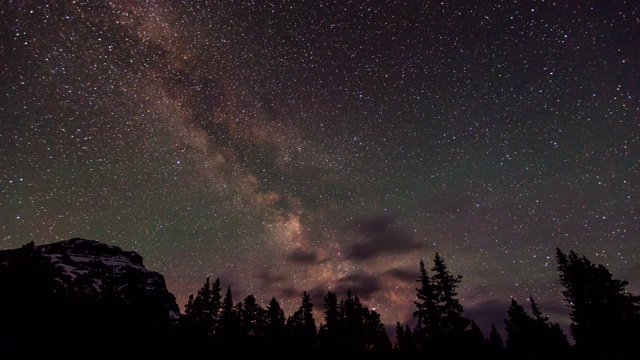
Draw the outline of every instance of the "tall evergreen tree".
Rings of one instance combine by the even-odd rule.
[[[407,358],[416,355],[417,349],[413,332],[409,325],[406,323],[404,327],[398,322],[396,322],[396,339],[394,347],[394,353],[400,358]]]
[[[280,344],[284,340],[285,330],[286,318],[283,310],[278,302],[275,297],[273,297],[267,306],[267,315],[266,313],[267,324],[265,334],[269,343],[276,343]]]
[[[571,310],[570,315],[572,322],[570,326],[570,332],[575,341],[575,347],[581,356],[589,356],[613,359],[621,358],[634,349],[640,336],[640,296],[629,293],[626,289],[628,285],[627,281],[615,279],[606,267],[602,265],[596,265],[584,256],[579,256],[573,249],[567,254],[556,248],[556,255],[560,282],[564,287],[563,296]]]
[[[338,303],[338,299],[336,294],[330,291],[329,290],[323,299],[323,303],[325,311],[324,314],[324,323],[322,323],[318,334],[319,345],[322,351],[326,353],[331,353],[336,351],[337,349],[340,331],[340,323]]]
[[[395,338],[395,342],[393,347],[395,352],[401,352],[405,350],[406,346],[406,335],[403,326],[399,323],[401,322],[396,322]]]
[[[546,350],[553,353],[557,356],[566,356],[569,354],[570,346],[566,336],[558,323],[551,323],[548,317],[542,315],[542,313],[533,297],[530,296],[531,311],[534,319],[534,330],[535,336],[539,338],[540,343],[544,344]]]
[[[266,317],[263,309],[256,301],[255,297],[251,294],[244,299],[242,307],[238,308],[240,317],[240,336],[247,338],[260,338],[264,337],[266,329]]]
[[[471,321],[463,316],[463,307],[457,298],[458,295],[457,290],[458,285],[461,281],[462,275],[453,276],[448,270],[443,258],[436,252],[434,259],[434,265],[432,269],[433,273],[431,280],[432,285],[436,291],[437,299],[438,314],[440,318],[441,331],[446,333],[455,334],[460,334],[469,326]]]
[[[233,301],[230,285],[227,289],[225,296],[222,302],[222,307],[220,317],[218,333],[218,337],[221,344],[232,345],[236,342],[240,332],[240,321],[238,313]]]
[[[189,300],[185,307],[185,314],[184,321],[185,325],[188,329],[190,336],[198,336],[213,335],[214,331],[214,326],[218,316],[219,302],[217,308],[214,302],[214,292],[211,285],[209,276],[207,277],[203,285],[198,291],[197,296],[194,298],[192,294],[189,296]]]
[[[468,329],[471,321],[462,315],[464,310],[457,297],[457,288],[462,279],[460,275],[454,276],[450,273],[443,258],[436,252],[434,259],[434,264],[431,270],[434,275],[428,275],[424,262],[420,260],[420,276],[417,281],[422,285],[417,290],[416,310],[414,314],[418,321],[413,332],[418,347],[422,352],[437,353],[447,352],[450,354],[463,349],[459,346],[455,346],[455,343],[464,338],[469,338]]]
[[[507,312],[508,317],[505,321],[505,327],[507,334],[505,348],[510,357],[524,359],[536,359],[532,354],[535,350],[534,346],[540,346],[534,342],[534,319],[526,313],[525,309],[513,298]]]
[[[370,310],[361,303],[358,295],[353,295],[349,288],[346,299],[338,303],[338,299],[335,293],[328,291],[324,298],[325,314],[325,323],[321,324],[318,333],[318,341],[321,352],[326,355],[336,354],[338,353],[344,356],[352,356],[361,357],[375,354],[377,356],[390,355],[392,348],[391,342],[377,312]]]
[[[348,289],[346,298],[342,304],[341,309],[342,324],[341,328],[341,336],[345,350],[352,354],[357,353],[361,353],[365,348],[364,343],[365,333],[363,319],[364,309],[357,296],[352,296],[350,288]]]
[[[365,337],[365,346],[369,353],[378,357],[391,355],[392,345],[384,326],[380,319],[380,314],[374,310],[366,311],[369,310],[365,307],[364,319]]]
[[[427,342],[431,338],[437,337],[440,329],[440,320],[438,315],[437,298],[437,294],[426,268],[424,260],[420,259],[419,266],[420,275],[418,280],[420,287],[416,289],[417,293],[416,298],[418,299],[414,303],[416,307],[413,315],[418,321],[414,331],[412,333],[417,344],[421,348],[426,347]]]
[[[505,321],[507,334],[506,347],[506,351],[509,356],[524,359],[546,359],[552,354],[557,358],[568,356],[569,344],[558,323],[551,323],[547,317],[543,317],[541,312],[536,302],[530,298],[532,312],[533,316],[529,315],[521,305],[514,299],[511,300],[511,305],[507,311],[508,317]]]
[[[207,307],[211,323],[212,332],[214,335],[217,331],[220,325],[219,323],[222,306],[221,284],[219,278],[217,278],[211,286],[211,294],[209,299],[209,303]]]
[[[484,335],[480,328],[475,321],[471,320],[468,331],[466,332],[466,336],[462,338],[462,343],[466,348],[461,352],[469,356],[478,356],[485,357],[489,352],[489,341]]]
[[[490,333],[489,338],[489,358],[494,359],[501,359],[504,355],[504,343],[502,337],[496,328],[494,324],[492,324]]]
[[[317,330],[315,320],[313,316],[313,305],[307,292],[303,291],[301,306],[288,318],[286,323],[287,333],[294,347],[298,349],[305,349],[308,351],[314,351],[317,347]]]

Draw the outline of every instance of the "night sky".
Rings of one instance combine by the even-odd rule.
[[[430,268],[438,251],[453,274],[463,275],[458,294],[467,316],[477,321],[487,336],[492,323],[501,331],[512,296],[528,310],[528,297],[532,295],[544,313],[567,329],[569,308],[563,303],[554,250],[573,250],[606,268],[640,294],[640,3],[636,1],[108,1],[0,1],[0,33],[0,249],[16,248],[32,240],[39,245],[81,236],[141,253],[148,268],[163,274],[181,309],[209,276],[232,288],[234,303],[252,293],[263,307],[275,296],[289,317],[300,305],[303,290],[311,294],[318,326],[323,317],[322,297],[330,289],[342,300],[349,288],[391,328],[411,320],[421,258]]]

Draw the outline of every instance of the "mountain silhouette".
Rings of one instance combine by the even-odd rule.
[[[174,295],[167,290],[164,277],[159,273],[145,268],[142,256],[135,252],[128,251],[93,240],[75,238],[68,240],[36,246],[32,241],[18,249],[0,251],[0,307],[8,313],[0,323],[0,347],[8,350],[9,358],[20,358],[39,353],[49,354],[66,348],[66,356],[73,357],[73,351],[77,352],[78,357],[86,356],[86,351],[92,351],[92,356],[105,355],[121,349],[129,351],[136,349],[153,350],[152,342],[156,344],[169,337],[180,316],[180,311]]]

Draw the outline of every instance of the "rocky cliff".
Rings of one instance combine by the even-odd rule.
[[[82,344],[95,346],[109,344],[140,344],[169,336],[180,315],[179,308],[173,295],[167,290],[164,277],[157,272],[146,269],[139,254],[92,240],[76,238],[44,245],[26,244],[22,248],[0,251],[0,311],[5,312],[0,324],[0,347],[19,349],[25,342],[44,343],[53,340],[58,345],[66,339],[82,340]]]

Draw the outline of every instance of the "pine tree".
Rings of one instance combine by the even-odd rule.
[[[627,281],[615,279],[606,267],[594,264],[584,256],[580,256],[572,250],[567,255],[557,247],[556,252],[560,282],[564,287],[563,295],[570,309],[570,317],[572,321],[570,328],[570,332],[574,339],[576,348],[580,355],[617,359],[632,351],[640,338],[640,297],[625,291],[628,285]]]
[[[185,325],[188,329],[190,336],[200,336],[213,335],[215,323],[217,319],[219,304],[219,299],[217,308],[214,302],[214,292],[210,283],[209,277],[207,277],[203,285],[199,290],[195,299],[192,294],[191,294],[185,308],[185,317],[184,319]]]
[[[207,308],[209,315],[211,323],[212,334],[216,334],[219,327],[220,314],[222,306],[221,285],[220,280],[221,279],[217,278],[211,286],[211,294]]]
[[[380,314],[373,310],[367,311],[369,310],[365,307],[364,317],[365,339],[365,346],[371,355],[379,357],[391,355],[392,345],[384,326],[380,319]]]
[[[534,334],[549,352],[556,354],[556,356],[564,356],[568,355],[570,345],[566,337],[558,323],[551,323],[548,317],[543,316],[541,311],[538,306],[533,297],[530,296],[531,310],[534,321]]]
[[[405,347],[405,333],[403,327],[400,323],[401,322],[396,322],[395,339],[394,350],[399,351],[403,351]]]
[[[431,270],[434,275],[428,275],[424,262],[420,260],[420,276],[417,281],[422,285],[417,290],[416,310],[414,312],[414,316],[418,321],[413,332],[419,350],[423,352],[436,353],[447,352],[449,353],[461,350],[459,346],[455,346],[457,339],[468,338],[467,328],[472,322],[462,315],[464,310],[457,297],[457,287],[463,276],[454,276],[449,272],[443,258],[436,252],[434,259],[434,264]]]
[[[220,317],[220,326],[218,332],[218,337],[221,344],[230,346],[237,342],[240,331],[240,321],[237,309],[234,305],[230,285],[227,289],[226,294],[222,302],[222,307]]]
[[[417,350],[413,332],[407,323],[404,327],[398,322],[396,322],[396,341],[394,347],[394,353],[400,358],[407,358],[415,355]]]
[[[537,304],[532,297],[530,297],[532,316],[528,314],[522,306],[513,298],[510,306],[507,311],[508,317],[505,322],[507,332],[506,351],[510,356],[525,359],[546,359],[552,354],[557,358],[568,356],[569,344],[558,323],[550,323],[548,318],[543,316]]]
[[[495,359],[501,359],[504,355],[504,343],[502,337],[497,330],[494,324],[492,324],[490,333],[489,338],[489,354],[488,358]]]
[[[323,300],[324,309],[325,309],[324,323],[322,323],[318,335],[319,345],[324,353],[332,353],[336,351],[338,344],[340,330],[339,326],[340,326],[338,303],[337,295],[329,290]]]
[[[475,321],[471,320],[469,328],[466,334],[467,336],[463,338],[463,344],[466,348],[461,351],[468,356],[480,356],[484,357],[488,354],[489,346],[489,340],[485,337],[480,328]]]
[[[311,351],[317,348],[317,330],[314,317],[313,316],[313,305],[307,292],[305,290],[303,293],[301,305],[287,320],[286,325],[287,333],[291,340],[291,342],[295,348]]]
[[[424,261],[421,258],[419,265],[420,275],[418,280],[420,287],[416,289],[417,293],[417,299],[414,303],[416,307],[413,316],[419,321],[414,331],[415,340],[420,348],[426,347],[428,339],[437,337],[440,329],[440,320],[438,314],[437,299],[437,295],[426,268]]]
[[[364,348],[364,341],[365,335],[363,319],[363,307],[357,296],[352,296],[350,288],[348,289],[346,298],[343,303],[341,318],[342,316],[341,336],[345,350],[353,354],[362,352]]]
[[[266,317],[264,313],[264,309],[257,303],[255,297],[251,294],[244,299],[243,306],[239,308],[240,322],[240,337],[259,338],[264,337],[266,329]]]
[[[268,343],[276,343],[280,344],[283,340],[285,333],[285,328],[286,320],[284,312],[277,300],[274,296],[267,306],[267,316],[266,314],[267,324],[265,334],[268,340]]]
[[[505,327],[507,334],[505,345],[505,349],[509,355],[514,358],[527,359],[534,359],[532,353],[536,350],[532,347],[539,345],[534,343],[534,319],[526,313],[525,309],[513,298],[507,312],[508,317],[505,321]]]
[[[457,298],[458,294],[456,290],[462,278],[462,275],[453,276],[448,270],[443,258],[436,252],[434,259],[434,265],[432,269],[434,273],[431,278],[431,282],[438,296],[437,301],[438,312],[440,319],[441,332],[449,333],[453,335],[462,333],[470,324],[470,320],[463,316],[464,309]]]

